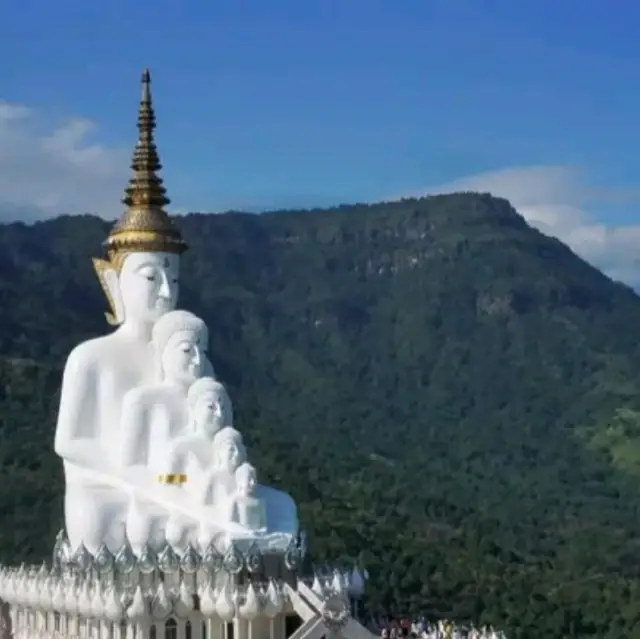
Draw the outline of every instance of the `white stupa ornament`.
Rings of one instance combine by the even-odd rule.
[[[261,608],[257,593],[252,583],[249,583],[244,596],[244,600],[238,607],[238,612],[241,618],[251,621],[258,617]]]
[[[193,608],[193,597],[185,581],[183,581],[180,586],[177,597],[174,604],[174,612],[179,617],[187,617]]]
[[[216,598],[217,594],[214,589],[213,590],[209,584],[202,586],[199,592],[200,610],[203,615],[210,617],[216,614]]]
[[[144,595],[143,595],[141,586],[138,585],[133,596],[132,602],[126,610],[127,617],[133,622],[140,623],[147,619],[147,606]]]
[[[235,599],[234,592],[231,585],[228,583],[222,588],[221,588],[216,599],[216,614],[224,621],[230,621],[235,617],[236,609],[234,599]]]
[[[314,576],[311,588],[314,593],[320,598],[324,598],[325,590],[317,574],[314,574]]]
[[[282,611],[284,603],[283,598],[278,588],[273,580],[270,581],[264,596],[264,602],[263,611],[266,617],[273,620]]]
[[[159,620],[164,620],[170,614],[172,607],[163,582],[160,582],[157,587],[156,591],[151,604],[151,614],[154,619]]]

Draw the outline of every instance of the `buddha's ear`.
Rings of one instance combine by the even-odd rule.
[[[93,258],[93,265],[101,285],[111,308],[111,312],[105,313],[106,319],[110,325],[121,325],[125,318],[124,307],[120,290],[119,279],[117,271],[109,261]]]
[[[119,325],[123,323],[125,318],[125,311],[120,288],[119,277],[115,269],[112,267],[105,272],[105,280],[109,289],[111,297],[113,311],[114,313],[112,316],[114,325]]]

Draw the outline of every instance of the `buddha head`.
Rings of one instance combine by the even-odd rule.
[[[111,311],[106,314],[108,323],[118,325],[128,322],[151,324],[165,313],[174,309],[176,305],[179,291],[179,256],[168,252],[154,252],[134,251],[126,254],[119,253],[109,261],[94,259],[94,264],[104,291],[111,306]]]
[[[257,486],[257,471],[252,465],[247,462],[244,462],[238,466],[235,472],[236,487],[238,494],[244,497],[251,496],[254,494]]]
[[[234,473],[238,466],[246,460],[246,450],[243,443],[241,434],[235,429],[231,427],[226,427],[216,433],[212,443],[215,469],[220,472]]]
[[[187,395],[187,404],[191,423],[197,433],[204,435],[207,439],[211,440],[215,434],[223,428],[233,424],[232,405],[228,394],[224,386],[212,377],[202,377],[194,382],[189,388]]]
[[[182,385],[191,385],[200,377],[208,345],[208,330],[204,321],[188,311],[180,310],[175,310],[164,314],[153,326],[151,339],[156,358],[159,375],[162,381],[176,382]]]
[[[106,315],[109,324],[118,325],[126,323],[151,324],[165,313],[174,309],[178,298],[179,256],[187,248],[179,231],[163,208],[170,203],[161,178],[157,174],[161,166],[153,136],[155,117],[151,101],[149,71],[144,71],[142,78],[142,94],[138,116],[139,137],[134,150],[132,165],[133,173],[122,200],[126,207],[124,214],[112,229],[105,243],[108,259],[94,259],[94,267],[111,308]]]

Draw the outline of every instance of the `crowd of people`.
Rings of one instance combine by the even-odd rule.
[[[366,624],[369,629],[383,639],[401,639],[405,637],[417,639],[507,639],[505,634],[490,627],[477,628],[472,625],[457,625],[451,622],[445,621],[430,622],[425,619],[415,619],[403,618],[401,619],[372,619]]]

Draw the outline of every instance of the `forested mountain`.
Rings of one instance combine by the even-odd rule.
[[[265,483],[274,483],[295,495],[317,557],[361,557],[372,576],[367,604],[373,609],[480,620],[510,629],[515,637],[640,637],[640,434],[638,374],[640,367],[640,299],[629,288],[613,282],[573,254],[566,246],[531,229],[506,201],[486,195],[459,194],[375,205],[342,206],[331,210],[188,216],[177,220],[191,248],[183,258],[181,305],[203,316],[211,331],[211,358],[220,378],[228,385],[253,460]],[[61,523],[62,472],[52,447],[61,366],[76,342],[106,331],[106,304],[91,268],[90,257],[99,254],[110,225],[95,217],[64,217],[32,225],[0,225],[0,562],[46,557]]]

